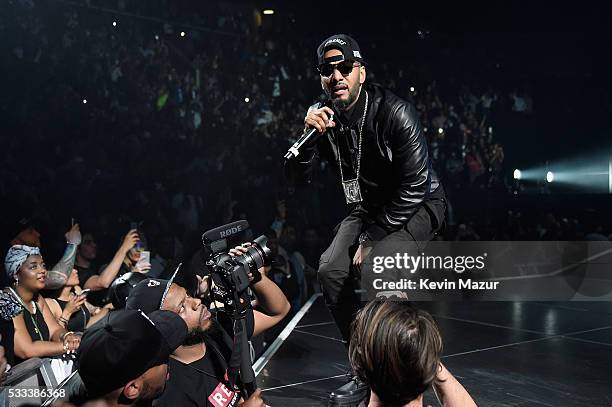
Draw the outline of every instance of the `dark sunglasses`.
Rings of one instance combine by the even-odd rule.
[[[354,61],[349,60],[345,60],[337,64],[326,63],[318,66],[317,69],[321,76],[328,77],[332,75],[336,68],[343,76],[348,76],[352,72],[353,68],[360,65],[354,65]]]

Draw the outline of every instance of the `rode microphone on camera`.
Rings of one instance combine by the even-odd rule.
[[[234,222],[209,230],[202,235],[202,241],[205,247],[207,247],[212,253],[216,253],[228,250],[228,241],[230,238],[243,233],[249,228],[249,223],[245,220],[242,220]]]

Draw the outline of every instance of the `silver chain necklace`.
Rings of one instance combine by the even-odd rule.
[[[338,154],[338,160],[341,180],[347,204],[360,203],[363,199],[361,193],[359,181],[362,149],[362,134],[368,107],[368,95],[364,88],[365,96],[365,106],[359,129],[359,136],[357,160],[356,178],[348,180],[344,179],[342,167],[342,162],[340,152],[340,146],[339,139],[337,144]]]

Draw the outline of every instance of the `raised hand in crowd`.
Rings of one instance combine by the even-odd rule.
[[[119,248],[110,263],[103,267],[101,272],[99,275],[95,275],[89,278],[83,287],[95,291],[106,289],[109,287],[117,276],[129,251],[133,248],[140,239],[136,229],[131,229],[125,236]]]
[[[67,243],[75,245],[80,245],[82,240],[81,232],[80,231],[80,227],[78,223],[72,225],[70,229],[66,232],[64,236],[65,236]]]

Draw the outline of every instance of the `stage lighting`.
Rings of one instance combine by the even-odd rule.
[[[181,31],[180,35],[181,37],[185,37],[185,35],[186,35],[184,31]]]
[[[272,15],[274,14],[274,10],[272,9],[265,9],[264,11],[263,9],[263,14],[266,15]]]
[[[410,87],[410,92],[415,92],[415,88],[414,87]]]
[[[520,170],[519,169],[515,169],[513,173],[513,178],[516,180],[520,180],[522,176],[522,174]]]
[[[245,97],[244,100],[247,104],[248,103],[250,102],[250,98],[249,97]]]
[[[157,35],[155,35],[155,40],[159,40],[159,36]]]
[[[87,99],[83,99],[82,102],[84,104],[88,103],[87,102]]]
[[[439,134],[441,134],[445,131],[441,128],[439,128],[438,131]]]
[[[112,24],[114,28],[115,27],[117,26],[117,22],[115,21],[114,20]]]
[[[548,171],[546,175],[546,180],[549,184],[550,183],[554,181],[554,175],[552,171]]]

